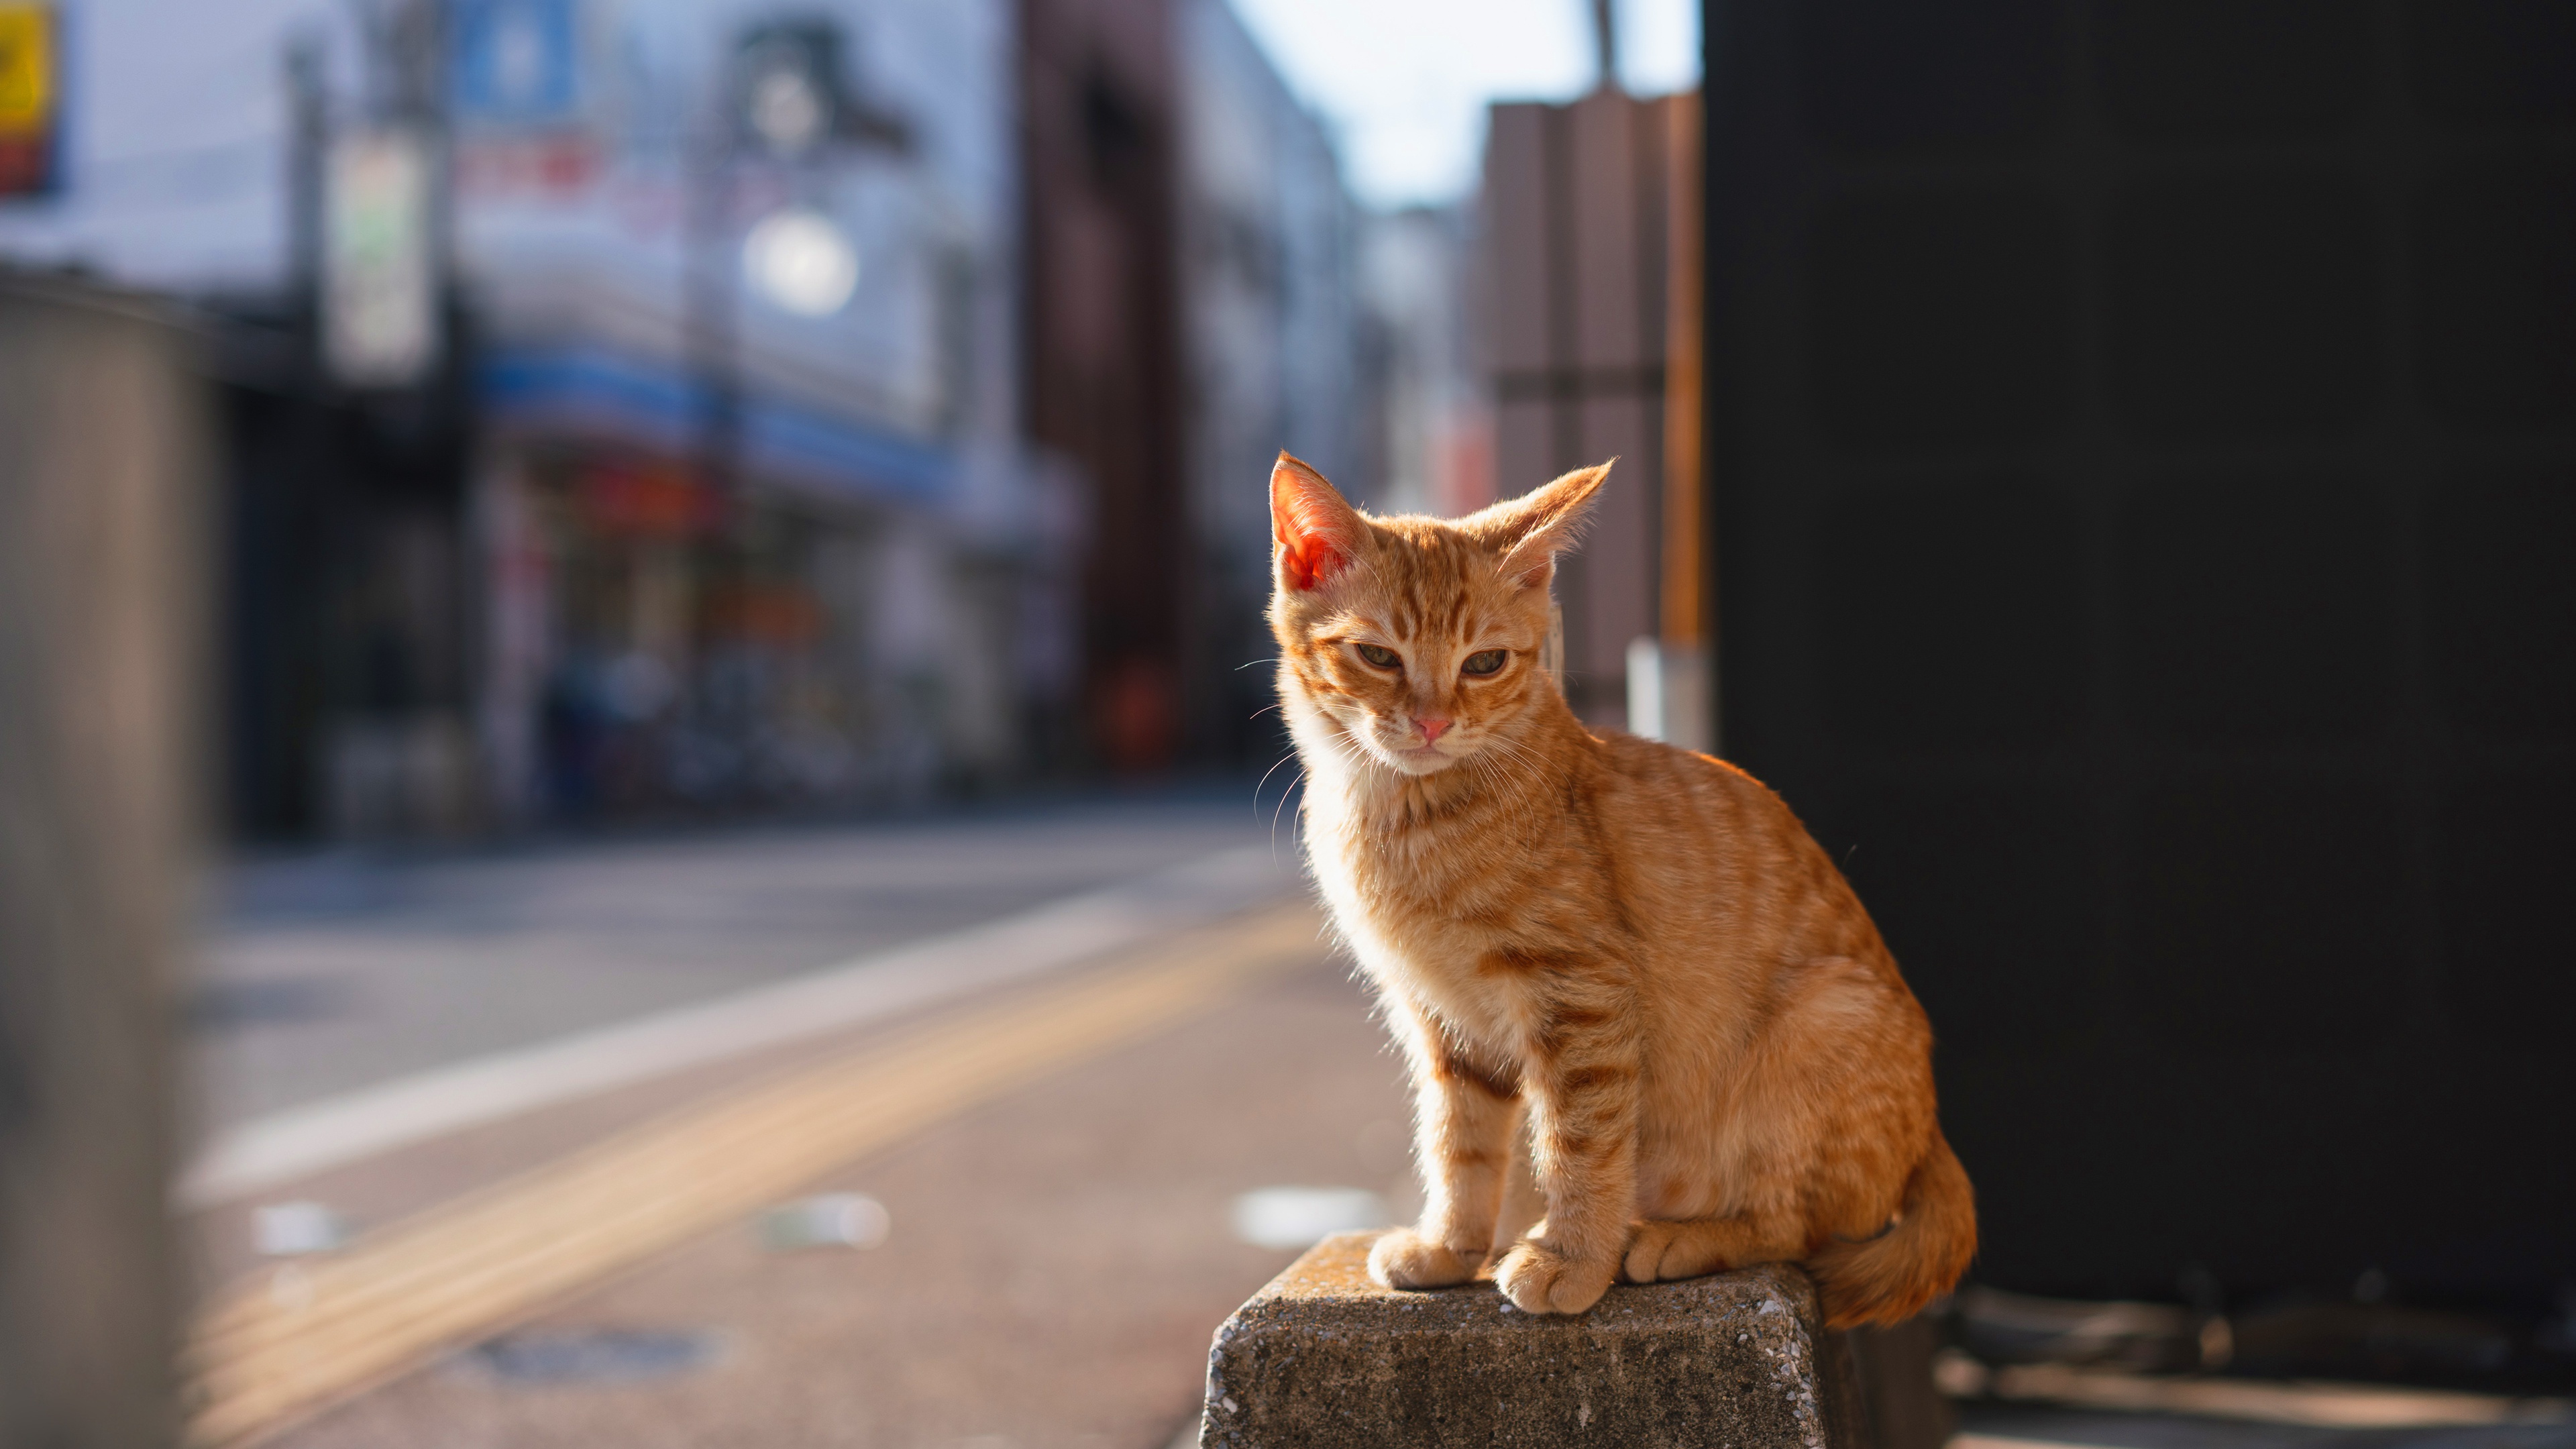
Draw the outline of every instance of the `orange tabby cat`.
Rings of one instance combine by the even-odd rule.
[[[1309,777],[1304,806],[1309,861],[1340,930],[1374,984],[1413,1069],[1426,1206],[1419,1226],[1383,1235],[1369,1257],[1372,1276],[1396,1289],[1464,1283],[1486,1265],[1521,1310],[1575,1314],[1594,1304],[1615,1277],[1646,1283],[1774,1260],[1803,1262],[1819,1281],[1831,1325],[1901,1321],[1957,1282],[1975,1248],[1972,1188],[1936,1124],[1928,1023],[1864,910],[1830,860],[1776,795],[1726,763],[1623,734],[1586,732],[1542,666],[1554,555],[1569,545],[1609,466],[1583,470],[1461,520],[1364,516],[1305,464],[1283,454],[1272,477],[1280,696]],[[1504,1212],[1524,1120],[1542,1218],[1524,1232]]]

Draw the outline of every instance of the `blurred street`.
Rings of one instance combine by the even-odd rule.
[[[196,1051],[210,1130],[389,1079],[805,973],[1228,850],[1269,846],[1274,826],[1246,788],[1233,784],[1198,793],[942,814],[868,826],[744,829],[414,856],[337,853],[251,861],[228,873],[195,1007]],[[1289,822],[1276,826],[1282,871],[1294,872]]]
[[[867,1194],[891,1220],[883,1247],[766,1247],[752,1211],[680,1237],[634,1272],[603,1274],[521,1326],[332,1409],[280,1442],[301,1445],[632,1443],[1162,1445],[1195,1411],[1203,1346],[1217,1322],[1293,1253],[1244,1243],[1229,1215],[1237,1195],[1269,1185],[1358,1189],[1409,1209],[1402,1074],[1296,885],[1291,821],[1273,826],[1240,786],[1144,799],[1094,800],[855,826],[773,829],[528,849],[503,858],[328,858],[248,864],[233,874],[196,1044],[227,1128],[380,1090],[387,1078],[450,1082],[460,1061],[542,1061],[558,1041],[652,1012],[684,1025],[801,974],[882,970],[893,954],[1146,881],[1208,880],[1207,861],[1250,861],[1252,881],[1208,908],[1252,907],[1077,961],[1035,980],[575,1095],[205,1205],[189,1221],[208,1314],[273,1302],[423,1223],[496,1198],[509,1228],[580,1244],[585,1224],[562,1220],[539,1182],[561,1162],[625,1141],[636,1160],[678,1159],[694,1149],[669,1123],[825,1064],[874,1061],[962,1028],[967,1046],[1025,1002],[1042,1002],[1037,1026],[1077,1012],[1138,959],[1258,961],[1259,974],[1152,1030],[838,1164],[799,1190]],[[283,1260],[260,1253],[262,1209],[325,1211],[351,1246]],[[458,1278],[506,1253],[508,1233],[451,1231]],[[720,1171],[751,1144],[719,1142]],[[804,1111],[776,1139],[812,1134]]]
[[[664,1445],[1111,1446],[1158,1449],[1196,1419],[1207,1339],[1228,1312],[1294,1255],[1240,1242],[1228,1222],[1235,1195],[1270,1184],[1390,1186],[1406,1172],[1400,1073],[1356,988],[1317,945],[1305,962],[1209,1014],[926,1131],[898,1147],[830,1174],[815,1190],[864,1192],[886,1206],[892,1226],[884,1247],[766,1251],[748,1219],[695,1237],[640,1271],[563,1303],[509,1335],[379,1389],[275,1441],[293,1449],[474,1445]]]

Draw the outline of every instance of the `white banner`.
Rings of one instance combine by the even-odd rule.
[[[336,140],[329,157],[323,263],[323,343],[328,366],[343,383],[359,387],[399,387],[419,383],[436,362],[440,340],[433,236],[432,154],[426,139],[414,132],[388,130],[349,134]]]

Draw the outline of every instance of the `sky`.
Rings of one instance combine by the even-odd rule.
[[[1347,181],[1362,204],[1381,209],[1455,201],[1476,186],[1486,105],[1497,100],[1566,100],[1591,88],[1596,69],[1589,0],[1230,0],[1296,94],[1338,134]],[[1651,95],[1691,88],[1699,81],[1699,0],[1615,0],[1621,80],[1632,93]]]

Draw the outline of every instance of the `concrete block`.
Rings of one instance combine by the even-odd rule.
[[[1518,1313],[1488,1281],[1437,1292],[1394,1292],[1371,1283],[1364,1270],[1372,1232],[1326,1239],[1259,1292],[1221,1327],[1212,1346],[1200,1443],[1208,1449],[1338,1449],[1596,1445],[1601,1449],[1864,1449],[1866,1434],[1842,1336],[1823,1331],[1813,1283],[1795,1267],[1773,1265],[1679,1283],[1614,1287],[1595,1309],[1572,1319]]]

